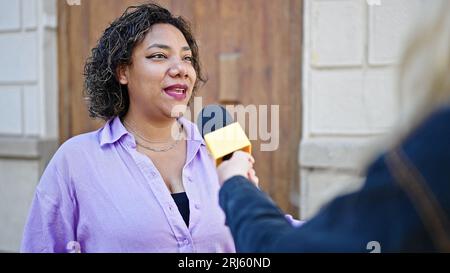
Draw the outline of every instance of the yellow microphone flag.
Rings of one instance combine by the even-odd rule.
[[[251,153],[251,144],[249,140],[244,131],[238,122],[236,122],[204,135],[204,139],[208,148],[216,163],[216,166],[220,164],[223,160],[223,157],[236,151],[241,150],[246,152]]]

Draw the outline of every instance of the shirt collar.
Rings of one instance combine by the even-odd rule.
[[[100,135],[100,145],[102,146],[106,144],[110,144],[114,143],[118,140],[125,135],[129,134],[125,127],[123,125],[119,117],[116,117],[109,120],[102,129]],[[196,125],[185,118],[181,117],[179,121],[183,126],[187,135],[187,140],[198,142],[203,145],[206,145]]]
[[[128,133],[124,126],[123,125],[119,117],[115,117],[115,118],[110,119],[105,125],[102,130],[100,136],[100,145],[102,146],[106,144],[110,144],[114,143],[120,139],[120,138]]]

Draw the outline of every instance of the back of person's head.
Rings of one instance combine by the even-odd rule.
[[[380,153],[391,149],[399,144],[434,111],[443,106],[450,105],[450,1],[446,0],[427,1],[417,15],[417,20],[411,29],[410,36],[404,47],[398,67],[397,87],[395,90],[398,96],[399,106],[396,125],[387,133],[361,154],[362,162],[358,167],[364,176],[367,168]]]

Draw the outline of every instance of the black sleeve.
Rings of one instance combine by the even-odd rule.
[[[220,204],[226,215],[227,223],[231,230],[235,240],[237,252],[243,252],[270,251],[270,242],[275,242],[281,235],[289,232],[294,229],[281,211],[266,194],[258,189],[248,180],[242,176],[234,176],[225,182],[220,191],[219,198]]]
[[[373,167],[374,172],[372,177],[378,181],[371,185],[367,185],[360,191],[337,198],[325,207],[314,217],[300,227],[294,227],[285,219],[284,215],[276,205],[261,191],[245,178],[241,176],[236,176],[225,182],[220,192],[219,198],[220,204],[226,214],[226,220],[234,239],[237,252],[284,252],[369,252],[370,242],[375,241],[382,246],[382,251],[401,250],[409,233],[414,235],[414,227],[420,224],[418,218],[403,192],[392,184],[386,172],[384,160],[380,159]],[[408,241],[415,244],[420,236]]]

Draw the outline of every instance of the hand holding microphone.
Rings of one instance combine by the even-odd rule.
[[[257,177],[254,169],[253,170],[254,158],[250,154],[242,151],[236,151],[230,159],[222,162],[218,167],[217,171],[218,173],[220,185],[223,185],[224,182],[230,178],[237,175],[241,175],[247,178],[251,181],[257,186],[259,182],[259,178]]]
[[[232,116],[226,111],[224,107],[217,105],[209,105],[202,109],[197,121],[198,128],[218,168],[219,181],[221,185],[228,179],[236,175],[241,175],[247,178],[257,186],[259,181],[253,168],[254,159],[251,155],[251,144],[248,138],[238,122],[233,122]]]

